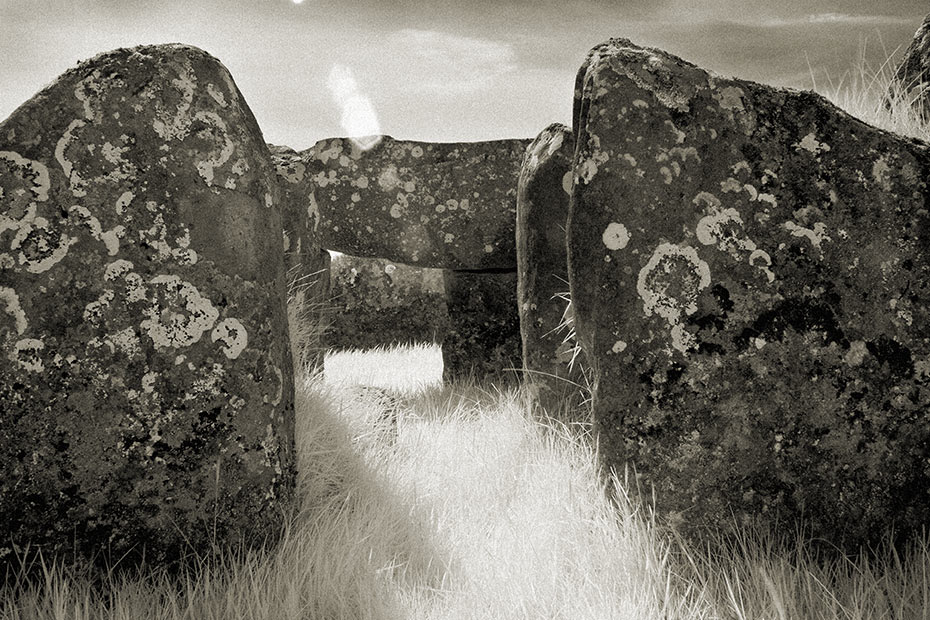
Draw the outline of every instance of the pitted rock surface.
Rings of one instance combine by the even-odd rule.
[[[203,51],[178,44],[109,51],[68,71],[0,124],[0,445],[0,561],[9,561],[13,546],[96,557],[130,566],[144,555],[147,565],[169,563],[192,551],[207,553],[213,544],[271,542],[282,529],[282,510],[292,499],[294,482],[293,379],[287,336],[280,212],[270,157],[253,116],[224,66]]]
[[[284,251],[287,280],[291,288],[290,294],[297,298],[295,302],[302,311],[298,320],[313,324],[308,326],[298,326],[296,333],[303,335],[303,339],[295,344],[302,354],[302,362],[311,368],[320,367],[323,361],[323,350],[320,336],[323,330],[330,290],[330,255],[320,246],[319,217],[306,168],[299,153],[286,146],[268,145],[271,153],[279,187],[284,235]]]
[[[380,258],[420,267],[460,269],[514,268],[516,263],[514,247],[515,196],[520,164],[529,140],[506,140],[470,143],[432,143],[399,141],[385,135],[369,151],[362,150],[356,141],[340,138],[324,140],[300,154],[312,185],[313,197],[320,216],[322,247],[356,256]]]
[[[574,151],[574,139],[570,129],[559,123],[546,127],[527,149],[519,177],[517,199],[516,245],[518,269],[518,306],[522,346],[524,380],[530,385],[536,402],[548,411],[579,411],[585,396],[581,356],[577,355],[569,319],[567,250],[566,230],[572,182],[572,162]]]
[[[409,266],[384,259],[363,258],[342,254],[335,257],[332,264],[331,318],[323,339],[326,348],[339,349],[365,349],[417,342],[441,342],[448,328],[448,315],[443,280],[443,270]]]
[[[895,73],[892,84],[892,89],[897,88],[901,89],[908,99],[926,121],[930,121],[930,15],[929,13],[915,34],[914,38],[905,53]]]
[[[606,466],[634,465],[646,492],[654,484],[659,511],[693,536],[710,529],[732,533],[732,518],[787,523],[802,518],[810,534],[850,549],[883,536],[891,523],[900,538],[926,527],[930,508],[930,236],[927,180],[930,176],[928,145],[888,134],[852,118],[818,96],[717,77],[671,55],[617,39],[594,48],[579,73],[575,108],[577,151],[568,237],[571,290],[578,336],[595,371],[594,415]]]
[[[444,279],[449,319],[449,329],[442,343],[443,371],[444,380],[452,381],[469,377],[498,380],[515,378],[522,367],[520,331],[516,297],[517,277],[516,271],[473,272],[445,270]]]

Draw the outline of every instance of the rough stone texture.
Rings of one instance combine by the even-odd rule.
[[[892,82],[891,89],[901,89],[915,108],[919,110],[925,119],[930,120],[930,15],[929,13],[916,33],[905,53],[901,63],[897,69]],[[894,91],[889,95],[894,98]]]
[[[892,523],[901,538],[927,525],[930,512],[930,229],[927,206],[930,157],[927,146],[867,126],[815,95],[716,77],[674,56],[615,39],[594,49],[579,73],[575,108],[577,152],[569,229],[569,266],[577,333],[595,372],[594,412],[604,464],[619,468],[633,463],[645,488],[654,484],[659,511],[694,535],[707,528],[732,533],[731,511],[742,522],[755,516],[771,525],[778,513],[790,523],[801,515],[813,535],[850,549],[880,537]]]
[[[545,409],[553,413],[565,407],[576,411],[584,399],[582,361],[576,353],[575,339],[570,337],[571,325],[565,318],[568,307],[568,277],[566,229],[572,181],[572,160],[574,152],[574,139],[570,129],[559,123],[546,128],[527,149],[519,178],[517,197],[516,246],[518,270],[517,294],[523,358],[524,380],[532,389],[534,400]]]
[[[225,68],[207,53],[180,44],[109,51],[70,70],[0,123],[0,498],[0,562],[11,560],[13,548],[86,555],[131,566],[144,555],[148,566],[171,562],[192,551],[208,552],[213,544],[272,541],[277,535],[294,487],[293,382],[287,331],[280,215],[269,154],[253,116]]]
[[[519,169],[528,140],[505,140],[485,142],[436,144],[395,140],[385,135],[366,152],[353,140],[339,138],[324,140],[301,154],[321,218],[320,228],[323,248],[356,256],[382,258],[414,266],[456,269],[514,268],[516,263],[514,245],[515,197]]]
[[[290,294],[300,311],[298,319],[301,323],[293,333],[299,336],[294,348],[301,352],[302,362],[312,369],[323,365],[323,350],[320,335],[324,331],[330,290],[330,255],[320,245],[319,226],[320,220],[306,168],[299,153],[288,147],[269,145],[280,189],[282,217],[284,232],[284,255]]]
[[[381,259],[361,258],[342,254],[335,257],[332,264],[332,318],[323,337],[325,347],[335,349],[388,347],[396,344],[418,342],[441,342],[448,328],[448,318],[443,279],[443,270],[414,267]]]
[[[515,378],[522,367],[520,331],[516,297],[517,275],[515,271],[475,272],[446,270],[444,277],[449,319],[449,329],[442,343],[442,353],[444,366],[443,379],[450,381],[467,377],[500,379]]]

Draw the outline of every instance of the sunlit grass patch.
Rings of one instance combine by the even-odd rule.
[[[424,343],[406,346],[390,348],[384,347],[374,349],[333,351],[327,353],[325,363],[325,376],[328,383],[352,384],[383,388],[407,394],[413,394],[430,388],[441,387],[443,367],[441,348],[437,345]]]

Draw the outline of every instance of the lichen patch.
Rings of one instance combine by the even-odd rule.
[[[391,191],[401,185],[401,182],[395,165],[391,164],[384,169],[379,175],[377,182],[381,190],[385,192]]]
[[[671,329],[672,347],[681,352],[686,352],[695,345],[695,338],[681,326],[682,315],[690,315],[697,311],[697,298],[701,291],[709,286],[711,281],[709,265],[699,258],[696,250],[689,246],[681,246],[670,243],[663,243],[658,246],[645,266],[640,270],[637,282],[637,293],[643,301],[643,307],[646,317],[655,314],[665,319]]]
[[[617,250],[624,249],[627,245],[630,239],[629,233],[624,225],[616,222],[610,222],[602,234],[602,241],[609,250]]]
[[[744,111],[745,109],[743,101],[744,93],[742,89],[737,87],[724,87],[714,92],[713,97],[718,103],[719,107],[725,110]]]
[[[222,351],[227,358],[232,359],[237,359],[240,354],[244,351],[248,343],[248,335],[247,331],[240,321],[234,318],[227,318],[217,324],[211,333],[211,338],[213,342],[221,341],[223,344]]]
[[[784,228],[790,232],[792,236],[807,238],[815,249],[822,251],[821,244],[825,241],[831,241],[831,239],[826,233],[826,224],[822,222],[815,223],[813,229],[811,229],[800,226],[794,222],[788,221],[783,224]]]
[[[891,170],[890,166],[888,164],[887,157],[883,155],[873,163],[872,174],[873,179],[886,191],[891,191],[892,187],[890,174]]]
[[[222,90],[212,83],[207,83],[207,91],[210,96],[223,108],[228,107],[228,103],[226,99],[225,95]]]
[[[139,325],[153,341],[156,349],[185,347],[198,342],[204,332],[212,328],[220,314],[209,300],[201,295],[195,286],[173,275],[162,275],[152,278],[151,283],[157,291],[151,305],[142,313],[147,317]]]
[[[25,211],[25,207],[32,202],[47,202],[50,185],[49,173],[46,166],[40,162],[23,157],[16,152],[8,151],[0,151],[0,198],[8,203],[7,212]]]
[[[136,197],[132,191],[126,191],[120,195],[115,204],[115,210],[118,215],[122,215],[125,209],[132,201]]]
[[[18,255],[17,263],[25,268],[29,273],[43,273],[58,263],[66,256],[71,245],[77,242],[77,238],[71,237],[51,227],[46,219],[36,215],[36,209],[32,205],[21,220],[14,221],[4,216],[0,216],[0,232],[7,230],[15,230],[9,249]]]
[[[803,139],[794,145],[796,151],[805,150],[816,156],[831,150],[829,145],[818,141],[815,132],[811,132],[806,134]]]
[[[66,155],[66,151],[73,140],[75,140],[74,131],[85,126],[85,121],[78,119],[74,119],[69,125],[61,137],[56,144],[55,153],[55,157],[63,171],[65,176],[68,180],[70,189],[75,197],[83,197],[87,194],[86,190],[87,182],[74,169],[74,164]]]
[[[9,287],[0,287],[0,301],[4,302],[5,311],[9,316],[13,318],[15,331],[18,335],[22,335],[26,330],[28,326],[28,322],[25,313],[20,304],[20,300],[15,290]]]
[[[229,135],[226,123],[219,115],[211,111],[200,111],[196,113],[195,118],[213,129],[204,128],[198,131],[198,136],[213,143],[210,156],[196,163],[197,170],[208,186],[212,186],[214,182],[215,170],[230,160],[235,150],[235,145]]]
[[[41,357],[41,351],[45,349],[45,344],[41,339],[29,338],[18,340],[13,346],[9,355],[9,359],[20,366],[23,370],[33,373],[39,373],[44,372],[44,364]]]
[[[166,141],[181,140],[185,138],[191,125],[191,119],[190,112],[196,87],[196,79],[188,63],[185,74],[179,74],[178,78],[171,80],[180,96],[180,101],[174,106],[163,106],[157,102],[152,126],[157,135]],[[149,90],[149,96],[154,95]]]

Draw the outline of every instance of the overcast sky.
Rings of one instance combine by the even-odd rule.
[[[250,105],[268,141],[303,149],[321,138],[381,132],[396,138],[448,142],[534,136],[550,122],[570,123],[574,75],[589,48],[610,37],[627,37],[639,44],[662,48],[715,72],[782,86],[810,88],[812,72],[819,84],[840,80],[853,67],[864,45],[871,64],[880,64],[892,51],[906,47],[930,7],[924,0],[343,0],[0,0],[0,120],[74,63],[110,49],[146,43],[183,42],[203,48],[223,61]]]

